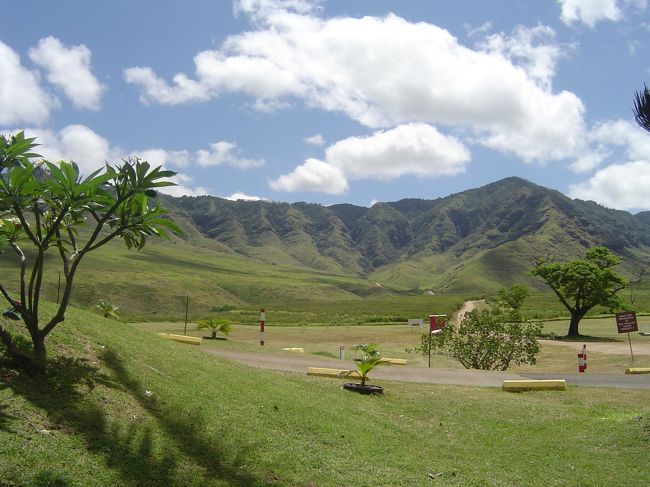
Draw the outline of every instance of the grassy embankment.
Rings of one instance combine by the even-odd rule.
[[[252,369],[205,354],[200,349],[166,341],[127,325],[71,310],[68,319],[50,339],[51,364],[47,376],[39,378],[3,368],[0,390],[0,478],[5,485],[58,486],[93,485],[315,485],[319,486],[408,485],[518,485],[541,486],[568,485],[636,486],[650,484],[650,458],[647,454],[650,438],[650,391],[577,388],[564,392],[508,394],[495,389],[387,383],[384,397],[363,397],[340,389],[340,381]]]

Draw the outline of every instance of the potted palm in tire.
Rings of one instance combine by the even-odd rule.
[[[372,343],[356,345],[353,349],[356,352],[360,352],[363,354],[361,359],[356,362],[358,371],[348,371],[342,377],[350,376],[357,373],[360,378],[361,383],[345,383],[343,386],[344,389],[357,392],[363,394],[383,394],[383,387],[366,383],[369,373],[378,365],[382,362],[382,356],[378,349],[376,344]]]

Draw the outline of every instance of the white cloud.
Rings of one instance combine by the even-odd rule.
[[[605,161],[621,157],[617,148],[621,149],[627,160],[646,160],[650,154],[650,138],[645,131],[636,124],[626,120],[619,119],[601,122],[595,125],[587,135],[587,141],[589,145],[570,167],[575,172],[586,172],[594,170]]]
[[[166,168],[168,163],[181,167],[186,165],[189,155],[188,151],[170,151],[158,148],[127,152],[116,146],[112,146],[109,141],[84,125],[70,125],[57,132],[48,129],[32,128],[24,130],[27,136],[37,138],[36,142],[41,144],[34,150],[50,161],[71,160],[77,164],[83,174],[89,174],[103,166],[105,162],[115,163],[124,158],[136,156],[149,162],[154,166],[161,165]],[[182,173],[178,173],[170,179],[179,186],[174,186],[159,188],[161,192],[175,196],[209,194],[209,190],[201,186],[193,186],[193,177]]]
[[[47,129],[31,128],[25,130],[26,135],[37,138],[36,142],[40,144],[35,150],[45,158],[52,161],[65,160],[72,160],[78,165],[82,173],[89,174],[103,166],[105,162],[112,162],[119,157],[119,149],[111,147],[107,140],[86,126],[85,125],[69,125],[57,132]]]
[[[17,124],[40,124],[47,121],[52,110],[58,107],[58,100],[46,93],[40,85],[38,74],[23,67],[20,58],[17,53],[8,46],[0,41],[0,126],[9,126]]]
[[[443,135],[430,125],[419,123],[398,126],[388,131],[379,131],[368,137],[352,137],[339,141],[326,149],[326,162],[338,168],[352,179],[364,179],[369,178],[385,180],[393,179],[405,175],[428,176],[450,176],[464,172],[466,164],[470,159],[470,152],[463,144],[453,137]]]
[[[594,176],[587,181],[570,187],[570,196],[586,200],[593,200],[605,206],[623,210],[650,209],[650,193],[648,189],[650,185],[650,161],[634,161],[611,165],[596,172]]]
[[[306,137],[304,140],[305,143],[316,146],[322,146],[325,144],[325,140],[321,134],[320,133],[309,137]]]
[[[555,74],[557,61],[562,57],[566,56],[567,46],[561,46],[555,43],[555,31],[547,26],[539,25],[532,28],[517,26],[514,30],[512,35],[507,35],[503,33],[490,35],[485,38],[479,45],[485,52],[499,54],[507,58],[514,64],[521,66],[530,78],[545,88],[550,90],[552,80]]]
[[[606,20],[613,21],[618,21],[621,17],[621,12],[618,6],[618,0],[557,0],[561,7],[561,18],[564,23],[570,25],[577,22],[581,22],[592,28],[597,22]]]
[[[102,93],[104,88],[91,72],[90,64],[91,58],[91,51],[84,45],[66,47],[56,38],[50,36],[40,40],[36,48],[30,49],[29,56],[32,61],[43,68],[47,73],[47,78],[49,82],[61,89],[77,108],[83,108],[95,110],[99,109]]]
[[[426,124],[415,123],[401,125],[387,131],[378,131],[368,137],[352,137],[336,142],[325,150],[325,161],[309,159],[289,174],[284,175],[269,184],[273,190],[280,191],[307,191],[340,194],[348,190],[348,179],[370,179],[389,180],[406,175],[413,175],[425,177],[450,176],[462,173],[470,159],[470,151],[459,141],[453,137],[443,135],[435,128]]]
[[[575,94],[565,91],[554,93],[550,86],[561,51],[555,44],[551,29],[540,26],[527,30],[520,27],[511,38],[502,34],[493,38],[493,48],[471,49],[462,45],[446,30],[425,22],[413,23],[396,16],[353,18],[345,17],[322,19],[297,8],[289,10],[280,2],[255,2],[239,2],[239,11],[247,13],[256,5],[271,5],[256,14],[257,29],[228,37],[219,50],[205,51],[195,55],[195,80],[184,74],[177,74],[170,84],[160,78],[149,68],[134,68],[125,71],[125,80],[142,88],[141,98],[150,103],[171,104],[206,100],[226,91],[247,94],[256,100],[255,105],[267,109],[282,106],[290,101],[301,100],[308,106],[341,113],[369,127],[384,128],[415,122],[450,125],[474,130],[480,142],[492,148],[517,155],[527,161],[546,161],[572,157],[579,151],[584,135],[583,104]]]
[[[318,12],[322,9],[320,0],[236,0],[233,2],[235,15],[244,14],[248,16],[253,20],[262,22],[274,15],[292,12],[300,14],[309,14]]]
[[[265,163],[264,159],[248,159],[239,157],[236,143],[224,141],[214,143],[210,144],[210,150],[199,150],[196,154],[196,159],[198,164],[205,167],[221,165],[227,165],[241,169],[246,169],[260,167]]]
[[[376,204],[380,202],[380,201],[376,199],[373,199],[369,202],[368,207],[372,207]]]
[[[156,189],[162,193],[177,197],[186,195],[187,196],[197,196],[210,194],[208,189],[201,186],[193,187],[191,185],[195,179],[187,174],[178,173],[170,179],[170,180],[178,185],[174,186],[169,186]]]
[[[650,157],[650,138],[646,132],[636,124],[625,120],[617,120],[613,121],[606,121],[596,126],[592,131],[590,136],[593,141],[604,146],[610,145],[623,147],[626,151],[627,156],[629,160],[645,159]]]
[[[228,196],[224,197],[225,199],[233,201],[237,201],[241,200],[246,201],[266,201],[266,198],[255,196],[245,194],[241,192],[235,192]]]
[[[337,168],[325,162],[315,159],[307,159],[303,164],[295,168],[291,173],[280,176],[277,180],[270,181],[269,185],[274,191],[293,192],[320,192],[330,194],[341,194],[346,192],[348,188],[348,184],[346,179],[342,172]]]
[[[140,151],[136,153],[132,153],[130,157],[138,157],[149,162],[151,164],[156,166],[160,165],[171,164],[174,166],[182,168],[189,166],[190,153],[186,150],[173,151],[157,148],[153,148]]]
[[[620,21],[623,17],[623,11],[627,6],[632,5],[639,9],[645,9],[647,5],[647,0],[557,0],[561,7],[561,19],[565,24],[570,25],[580,22],[590,27],[594,27],[596,23],[603,21],[611,21],[615,22]]]

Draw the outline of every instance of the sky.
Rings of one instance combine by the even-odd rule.
[[[109,2],[28,0],[19,3],[0,0],[4,19],[0,26],[0,133],[7,135],[23,130],[41,144],[37,151],[49,160],[74,160],[85,173],[127,157],[139,157],[176,172],[176,185],[165,190],[175,196],[208,194],[225,198],[330,204],[349,203],[364,206],[407,198],[435,199],[513,176],[609,207],[636,212],[650,209],[650,135],[635,124],[632,110],[634,93],[650,83],[650,12],[646,0],[321,0],[113,0]]]

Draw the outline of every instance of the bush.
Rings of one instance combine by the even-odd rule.
[[[488,370],[507,370],[511,364],[536,364],[535,356],[541,350],[536,338],[541,332],[541,324],[524,321],[513,321],[511,314],[499,311],[485,310],[475,310],[466,314],[459,326],[451,323],[446,326],[441,334],[432,337],[428,335],[422,336],[422,345],[417,349],[426,354],[430,345],[434,350],[457,359],[465,368]]]

